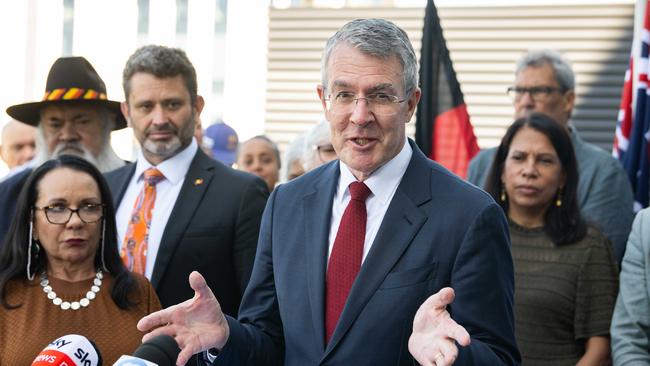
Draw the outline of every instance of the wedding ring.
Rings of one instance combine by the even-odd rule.
[[[438,359],[442,358],[444,361],[444,355],[440,352],[438,352],[434,357],[434,361],[437,365],[438,361]]]

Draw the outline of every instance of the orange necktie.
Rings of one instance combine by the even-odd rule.
[[[125,237],[120,255],[127,269],[144,275],[146,265],[147,245],[151,220],[151,214],[154,206],[156,195],[156,184],[165,178],[163,174],[156,168],[150,168],[144,171],[144,185],[143,189],[137,197]]]

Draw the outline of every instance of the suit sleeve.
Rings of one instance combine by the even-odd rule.
[[[244,193],[239,206],[237,218],[235,238],[233,248],[233,257],[236,274],[241,296],[244,292],[249,281],[254,261],[260,227],[260,223],[268,195],[268,189],[264,182],[259,178],[255,178],[248,186]]]
[[[468,229],[460,248],[452,270],[451,285],[457,295],[449,310],[452,318],[466,329],[471,337],[471,344],[467,347],[459,347],[459,357],[454,365],[517,365],[521,362],[514,335],[514,313],[513,309],[514,289],[514,275],[507,222],[501,208],[492,201],[477,216]]]
[[[646,209],[638,214],[634,222],[623,261],[620,277],[620,289],[615,308],[611,326],[611,342],[614,364],[650,364],[649,342],[650,326],[650,302],[648,290],[648,265],[647,260],[650,250],[650,238],[647,231],[650,224],[650,212]]]
[[[271,195],[263,215],[254,267],[250,282],[245,292],[240,309],[239,320],[226,316],[230,329],[229,339],[214,363],[216,365],[269,365],[267,366],[282,365],[284,358],[284,344],[282,328],[282,321],[280,316],[273,272],[272,245],[272,234],[274,202],[278,188]]]
[[[612,241],[617,262],[620,263],[624,254],[627,240],[634,217],[633,206],[634,199],[630,183],[625,173],[618,162],[613,159],[608,159],[608,164],[599,168],[603,172],[594,175],[595,179],[589,191],[589,196],[581,209],[585,216],[596,225]]]
[[[471,161],[468,168],[467,177],[467,181],[483,189],[486,179],[489,170],[491,166],[494,154],[492,150],[484,150],[478,153]]]

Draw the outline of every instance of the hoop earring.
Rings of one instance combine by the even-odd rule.
[[[562,188],[559,188],[558,191],[555,203],[556,207],[561,207],[562,205]]]
[[[501,202],[505,202],[506,200],[506,195],[505,184],[502,183],[500,195],[500,200]]]
[[[27,278],[30,281],[34,280],[35,274],[31,272],[31,259],[32,255],[33,235],[33,220],[30,220],[29,231],[28,243],[27,254],[27,264],[26,268]]]
[[[105,219],[103,219],[102,222],[102,228],[101,247],[101,260],[102,266],[104,271],[108,273],[109,272],[106,265],[105,260]]]

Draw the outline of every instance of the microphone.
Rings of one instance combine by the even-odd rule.
[[[34,366],[102,366],[102,361],[101,354],[94,343],[85,337],[77,334],[71,334],[60,337],[53,341],[38,354],[31,365]]]
[[[166,335],[159,335],[142,344],[137,348],[132,356],[122,355],[112,366],[175,366],[177,358],[181,350],[173,337]]]

